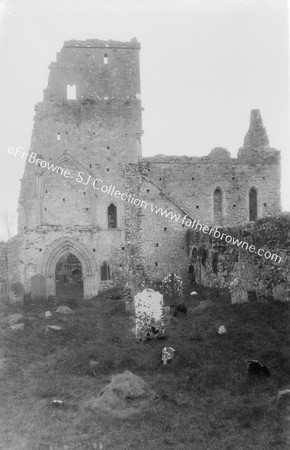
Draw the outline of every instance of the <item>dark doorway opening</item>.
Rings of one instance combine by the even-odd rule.
[[[56,265],[55,273],[56,285],[56,294],[59,299],[66,300],[76,300],[83,299],[83,275],[82,266],[78,258],[74,254],[67,252],[60,258]]]

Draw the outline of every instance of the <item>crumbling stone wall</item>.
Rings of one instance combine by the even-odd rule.
[[[198,283],[204,285],[230,288],[232,283],[237,279],[242,281],[241,285],[251,301],[254,297],[259,301],[283,300],[290,300],[290,213],[273,218],[266,218],[243,226],[235,227],[219,228],[220,232],[247,242],[249,246],[254,244],[256,253],[250,252],[245,244],[243,249],[214,237],[213,234],[209,236],[201,232],[188,231],[188,249],[191,254],[191,259]],[[267,253],[268,259],[257,254],[259,248],[281,257],[281,260]]]
[[[85,299],[94,297],[98,291],[127,283],[135,276],[146,277],[158,282],[170,272],[176,272],[186,283],[189,260],[186,229],[184,224],[151,211],[151,204],[182,217],[186,214],[204,225],[235,225],[247,222],[250,217],[249,193],[253,191],[254,199],[253,215],[258,218],[272,216],[281,212],[280,193],[280,153],[269,146],[268,138],[259,110],[252,110],[249,130],[236,159],[226,149],[216,147],[205,157],[170,157],[161,155],[142,159],[141,146],[142,129],[139,60],[140,45],[135,38],[128,42],[93,40],[67,41],[50,67],[49,81],[42,100],[36,105],[31,144],[26,162],[19,200],[18,235],[9,242],[7,253],[8,266],[7,283],[9,294],[13,300],[21,299],[26,292],[37,298],[55,294],[55,268],[59,259],[68,251],[78,258],[82,267]],[[148,203],[146,208],[134,205],[100,190],[102,185],[115,187],[117,191],[131,195]],[[198,275],[203,283],[217,282],[202,263]],[[101,273],[105,263],[110,267],[110,277],[102,280]],[[112,204],[117,210],[111,227],[108,211]]]
[[[23,273],[24,290],[30,293],[34,285],[38,296],[55,295],[55,282],[51,260],[56,264],[56,257],[61,257],[67,245],[71,252],[82,259],[85,298],[93,297],[100,290],[126,282],[125,219],[125,202],[100,190],[101,185],[113,186],[122,193],[125,189],[125,168],[127,163],[136,163],[141,155],[141,137],[142,133],[139,63],[140,44],[133,39],[129,42],[91,40],[66,42],[55,63],[51,63],[49,78],[43,101],[37,104],[30,150],[26,163],[19,200],[19,220],[18,231],[22,238],[20,250],[23,269],[17,262],[16,270]],[[110,227],[108,223],[108,208],[112,203],[116,208],[116,226]],[[105,262],[109,265],[111,279],[101,280],[101,266]],[[68,97],[67,92],[68,85],[76,85],[76,95],[74,99]],[[63,171],[49,169],[45,163],[36,160],[37,156],[45,162],[61,167]],[[50,255],[50,249],[55,246],[55,253]]]
[[[179,214],[181,219],[186,212],[176,204],[145,176],[140,173],[137,166],[131,165],[127,172],[127,187],[129,190],[135,187],[137,197],[145,201],[148,206],[140,208],[129,205],[127,206],[126,227],[126,243],[128,246],[128,257],[129,269],[134,273],[138,273],[155,281],[160,281],[170,272],[175,272],[182,277],[185,282],[187,281],[188,259],[186,240],[186,231],[180,220],[176,221],[151,211],[151,204],[174,214]]]
[[[0,242],[0,299],[2,300],[7,299],[7,282],[8,270],[8,266],[7,261],[8,263],[7,254],[7,242]]]
[[[281,213],[280,190],[280,155],[277,150],[269,148],[261,148],[257,149],[244,147],[239,150],[238,158],[231,158],[229,153],[224,149],[215,149],[206,157],[166,157],[162,155],[141,159],[141,171],[145,174],[170,196],[178,202],[193,217],[200,220],[203,225],[234,225],[248,222],[250,218],[249,213],[249,194],[251,187],[257,191],[257,218],[277,215]],[[214,193],[216,189],[220,189],[222,196],[222,204],[221,219],[214,216]]]

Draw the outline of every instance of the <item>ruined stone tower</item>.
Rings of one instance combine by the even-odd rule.
[[[79,259],[83,267],[84,291],[85,298],[91,297],[98,291],[101,280],[101,267],[106,272],[110,261],[111,275],[103,275],[102,287],[108,286],[113,275],[116,283],[123,269],[125,216],[124,201],[117,205],[110,197],[93,188],[91,181],[98,179],[109,185],[114,184],[121,190],[125,190],[124,180],[125,166],[129,163],[137,163],[141,155],[141,112],[139,58],[140,45],[135,38],[128,42],[91,40],[83,41],[69,41],[65,43],[55,62],[51,63],[48,83],[42,102],[37,104],[29,158],[26,163],[19,201],[19,219],[18,232],[25,235],[26,247],[25,254],[26,266],[24,274],[26,289],[34,288],[29,285],[33,274],[41,275],[35,286],[38,296],[42,292],[44,296],[55,294],[55,265],[65,252],[72,252]],[[48,169],[48,162],[58,169]]]

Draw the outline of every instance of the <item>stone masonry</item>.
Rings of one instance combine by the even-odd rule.
[[[130,282],[136,275],[158,280],[173,271],[187,281],[190,256],[186,226],[180,222],[152,210],[152,205],[182,217],[186,215],[200,221],[203,225],[236,226],[281,213],[280,190],[280,152],[270,147],[268,137],[259,110],[252,110],[249,130],[236,159],[225,149],[217,146],[205,157],[160,155],[144,158],[141,151],[142,115],[139,63],[140,44],[135,38],[128,42],[92,40],[65,42],[54,63],[50,63],[50,74],[42,101],[36,105],[31,144],[21,185],[18,213],[18,235],[0,246],[0,264],[1,298],[7,294],[11,300],[21,300],[26,293],[37,299],[56,294],[55,272],[58,261],[68,253],[73,254],[81,264],[85,300],[94,297],[98,291]],[[119,192],[118,196],[112,193],[112,189]],[[103,185],[111,188],[105,192]]]

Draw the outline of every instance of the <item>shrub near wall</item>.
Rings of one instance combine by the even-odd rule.
[[[290,300],[290,213],[273,218],[264,218],[240,227],[218,229],[223,233],[247,242],[249,247],[254,244],[256,250],[261,249],[268,251],[281,257],[281,261],[261,256],[246,249],[246,245],[243,249],[202,233],[198,233],[188,230],[189,251],[191,256],[193,247],[197,248],[196,256],[192,261],[199,284],[208,286],[229,287],[235,279],[241,280],[241,284],[249,297],[254,292],[258,301],[280,300],[285,301]]]

